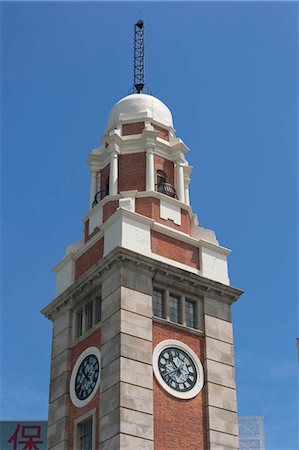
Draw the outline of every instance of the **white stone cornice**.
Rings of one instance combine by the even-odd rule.
[[[100,155],[96,155],[92,153],[88,156],[87,161],[88,165],[90,166],[90,170],[92,171],[96,170],[100,170],[101,168],[100,159]]]
[[[146,147],[155,145],[157,140],[157,135],[156,131],[145,128],[144,129],[142,133],[142,139]]]
[[[108,145],[108,149],[112,143],[113,144],[119,147],[121,147],[123,140],[119,133],[118,133],[113,130],[114,132],[111,132],[108,137],[107,135],[106,142],[107,142],[109,146]]]
[[[75,259],[75,252],[70,254],[69,254],[62,259],[52,270],[55,274],[56,273],[63,269],[67,264]]]
[[[193,166],[190,166],[185,164],[184,167],[184,176],[187,180],[189,178],[189,182],[190,182],[190,178],[188,177],[190,177],[191,174],[193,169]]]
[[[172,146],[173,150],[177,152],[177,153],[182,152],[184,154],[188,152],[189,150],[189,149],[180,138],[178,138],[178,142],[176,143]]]
[[[113,264],[132,265],[142,271],[146,270],[150,272],[157,282],[167,279],[167,283],[179,283],[182,289],[191,289],[201,293],[207,292],[224,302],[233,303],[242,295],[243,291],[236,288],[187,271],[182,269],[140,254],[124,248],[117,247],[101,260],[67,289],[58,296],[45,307],[40,312],[52,321],[53,317],[70,304],[76,303],[101,282],[101,277],[109,270],[113,270]]]

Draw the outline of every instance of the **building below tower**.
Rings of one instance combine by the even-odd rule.
[[[255,450],[265,450],[264,424],[264,420],[263,416],[239,416],[240,449]]]

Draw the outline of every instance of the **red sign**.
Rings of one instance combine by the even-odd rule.
[[[41,438],[41,425],[24,425],[16,424],[16,427],[13,433],[10,437],[7,442],[13,446],[11,450],[39,450],[42,448],[38,445],[45,443]]]

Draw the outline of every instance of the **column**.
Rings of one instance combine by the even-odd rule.
[[[69,398],[68,391],[70,371],[71,352],[70,348],[72,327],[71,329],[72,315],[70,309],[57,317],[53,318],[53,330],[51,362],[49,409],[48,420],[47,443],[47,450],[53,450],[57,449],[64,450],[68,449],[68,419]]]
[[[101,171],[99,171],[97,175],[96,186],[96,192],[101,191]]]
[[[146,154],[146,191],[152,191],[155,189],[154,176],[154,149],[152,148],[148,148]]]
[[[152,274],[143,272],[133,267],[129,267],[125,262],[119,267],[114,265],[106,274],[102,286],[102,310],[101,343],[102,363],[100,409],[100,450],[138,449],[147,450],[153,450],[153,382],[152,359]]]
[[[184,179],[183,162],[180,158],[176,163],[176,189],[177,195],[179,200],[183,202],[185,201],[184,194]]]
[[[111,150],[110,164],[110,168],[109,185],[109,195],[117,195],[118,193],[118,153],[116,149]]]
[[[185,174],[184,178],[184,182],[185,198],[185,203],[188,205],[190,205],[189,187],[190,182],[190,178]]]
[[[231,318],[231,306],[213,298],[204,297],[204,304],[205,350],[205,381],[208,449],[213,450],[217,448],[233,450],[239,450],[238,427],[238,423],[234,361],[233,336]]]
[[[97,192],[97,172],[96,170],[92,168],[91,171],[91,181],[90,198],[90,209],[92,206],[92,204],[94,200],[96,192]]]

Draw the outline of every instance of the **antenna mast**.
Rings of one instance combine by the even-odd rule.
[[[142,20],[139,20],[134,26],[134,91],[140,94],[144,86],[144,24]]]

